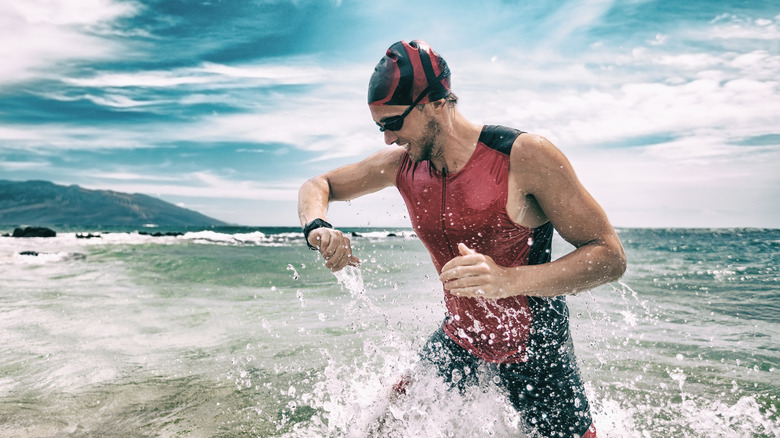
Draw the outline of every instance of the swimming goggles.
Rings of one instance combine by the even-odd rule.
[[[440,83],[443,78],[449,76],[450,72],[448,67],[436,78],[435,82],[429,84],[406,110],[399,115],[391,116],[383,119],[376,123],[379,127],[380,132],[389,131],[399,131],[403,126],[404,119],[416,105]]]

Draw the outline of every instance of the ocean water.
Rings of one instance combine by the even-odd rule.
[[[528,436],[528,428],[494,388],[484,387],[463,395],[448,393],[434,375],[417,365],[417,351],[443,318],[442,291],[430,259],[421,243],[407,230],[359,230],[352,243],[363,265],[333,275],[305,245],[298,229],[230,228],[203,230],[144,230],[184,234],[152,236],[129,229],[72,229],[59,229],[57,238],[0,238],[0,437],[487,437]],[[695,230],[673,229],[620,229],[628,257],[628,271],[622,280],[569,298],[575,345],[600,437],[780,437],[780,230],[739,229]],[[391,387],[404,375],[413,375],[415,382],[403,398],[390,397]],[[555,237],[554,258],[571,249],[569,245]],[[77,238],[88,233],[101,237]]]

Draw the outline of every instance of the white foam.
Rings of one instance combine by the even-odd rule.
[[[412,231],[396,231],[392,232],[384,231],[373,231],[369,232],[360,232],[359,235],[360,237],[365,238],[372,240],[384,240],[393,237],[405,239],[413,239],[417,237],[416,233]]]
[[[56,237],[46,238],[24,238],[0,237],[0,264],[21,264],[55,262],[65,260],[89,247],[112,245],[135,245],[148,244],[171,245],[180,244],[186,242],[202,244],[231,245],[282,246],[290,245],[290,240],[303,238],[300,233],[291,233],[267,235],[259,231],[231,234],[206,230],[181,234],[157,235],[135,232],[112,232],[104,233],[98,232],[58,233]],[[30,251],[38,253],[38,258],[36,262],[32,262],[29,256],[17,257],[22,251]]]
[[[270,238],[263,233],[258,231],[250,233],[241,233],[233,234],[219,233],[208,230],[196,232],[189,232],[184,234],[181,239],[202,243],[233,244],[261,244],[273,242]]]
[[[762,412],[762,408],[753,396],[743,396],[732,404],[699,396],[688,394],[681,400],[669,401],[664,405],[644,404],[632,405],[619,402],[612,398],[596,394],[592,385],[586,385],[591,403],[593,417],[599,437],[643,438],[665,436],[676,436],[720,438],[764,436],[780,436],[780,421],[770,412]],[[643,423],[649,418],[653,424]]]
[[[290,437],[331,436],[360,437],[371,436],[450,437],[493,436],[527,436],[519,415],[495,386],[484,388],[472,388],[464,394],[448,390],[447,386],[434,370],[420,365],[416,347],[394,330],[386,315],[370,298],[366,292],[360,268],[350,266],[334,274],[343,288],[350,292],[351,301],[346,307],[345,322],[353,327],[366,327],[368,320],[384,319],[386,323],[380,340],[362,339],[362,354],[350,361],[332,355],[324,348],[319,351],[327,359],[327,365],[320,375],[323,379],[316,383],[311,393],[296,395],[296,404],[306,404],[321,412],[310,420],[294,425],[293,430],[284,436]],[[409,382],[405,394],[399,396],[392,388],[403,378]]]

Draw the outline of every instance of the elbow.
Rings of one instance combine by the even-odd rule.
[[[330,201],[330,184],[329,180],[325,176],[321,175],[306,180],[301,186],[298,194],[299,200],[314,194],[321,196],[325,193]]]
[[[321,175],[310,178],[301,185],[302,190],[308,187],[318,187],[322,186],[322,182],[325,181],[327,184],[327,180]]]
[[[627,259],[625,251],[616,233],[611,239],[606,239],[604,243],[607,250],[606,254],[609,267],[608,272],[608,281],[610,282],[619,280],[624,274],[627,268]]]
[[[299,199],[304,196],[306,195],[307,190],[310,190],[315,183],[315,181],[317,177],[313,178],[311,178],[303,182],[300,187],[298,193]]]
[[[621,278],[624,274],[626,270],[627,266],[627,259],[624,251],[621,245],[614,253],[610,265],[611,266],[610,273],[610,281],[616,281]]]
[[[624,250],[619,241],[608,242],[602,242],[600,257],[600,263],[599,263],[601,275],[600,280],[605,283],[607,283],[619,280],[624,274],[627,268],[627,258]]]
[[[627,262],[625,254],[623,253],[620,258],[619,268],[618,271],[616,280],[620,278],[624,275],[627,268]]]
[[[594,259],[590,262],[598,272],[596,279],[602,284],[619,280],[624,274],[627,268],[627,258],[621,243],[617,240],[606,240],[596,243],[598,250],[590,254]]]

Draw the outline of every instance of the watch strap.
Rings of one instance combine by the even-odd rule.
[[[308,247],[313,250],[318,250],[318,248],[310,244],[308,240],[308,236],[310,232],[318,228],[334,228],[331,224],[324,220],[319,218],[317,218],[305,225],[303,229],[304,239]]]

